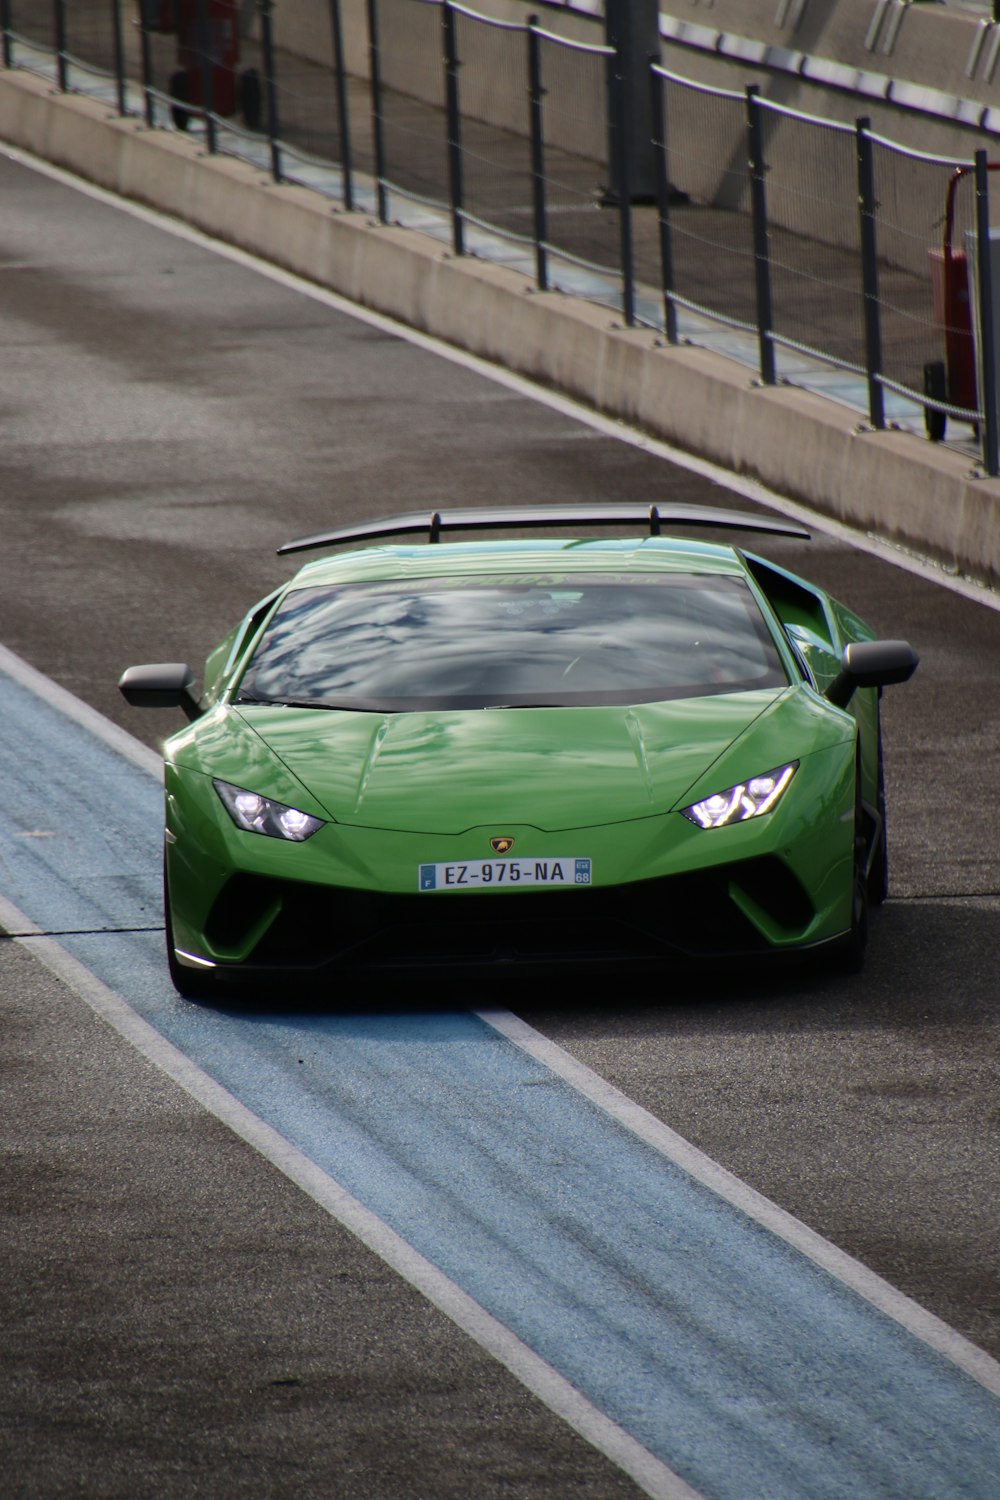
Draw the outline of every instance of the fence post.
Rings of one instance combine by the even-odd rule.
[[[279,137],[279,128],[275,55],[272,18],[273,0],[259,0],[259,9],[261,24],[261,41],[264,67],[267,116],[267,127],[272,177],[275,183],[281,183],[282,177]]]
[[[10,69],[12,65],[12,52],[11,33],[10,0],[0,0],[0,33],[2,33],[2,64],[5,69]]]
[[[122,28],[121,0],[111,0],[111,12],[115,74],[117,94],[117,104],[119,115],[123,117],[127,114],[127,104],[124,51]]]
[[[54,0],[54,9],[58,86],[61,92],[66,92],[68,85],[66,52],[67,48],[66,13],[66,0]]]
[[[461,136],[461,120],[459,103],[458,72],[460,64],[458,59],[454,10],[449,0],[443,0],[442,19],[444,34],[444,46],[450,201],[451,205],[453,250],[457,257],[465,254]]]
[[[202,84],[202,110],[205,132],[206,146],[209,154],[215,154],[217,150],[217,135],[214,114],[214,81],[208,15],[208,0],[198,0],[197,21],[198,46],[200,53],[200,68]]]
[[[378,0],[367,0],[368,42],[371,98],[373,150],[378,221],[385,225],[388,220],[388,207],[385,183],[386,171],[382,110],[382,95],[377,8]]]
[[[629,152],[626,134],[626,92],[625,61],[621,46],[613,39],[614,52],[608,57],[608,92],[611,109],[611,160],[609,164],[612,178],[617,190],[622,288],[623,319],[627,327],[634,326],[635,314],[634,273]],[[615,194],[613,189],[606,202],[614,202]]]
[[[350,210],[354,207],[351,161],[350,131],[347,86],[340,4],[340,0],[330,0],[331,32],[333,47],[338,123],[341,144],[342,200],[345,209]]]
[[[140,10],[139,25],[141,67],[144,98],[144,116],[146,125],[152,129],[154,122],[153,75],[152,54],[147,14],[144,8]]]
[[[1000,440],[998,434],[996,351],[990,236],[989,193],[989,175],[986,150],[976,150],[975,157],[976,240],[979,331],[981,358],[981,388],[979,396],[983,417],[981,434],[983,464],[989,477],[996,477],[1000,471]]]
[[[651,84],[653,135],[655,160],[661,270],[661,284],[664,302],[664,326],[668,343],[675,344],[679,342],[677,312],[673,296],[674,279],[669,208],[671,190],[669,181],[667,139],[667,116],[662,79],[658,69],[658,57],[651,53],[649,60],[649,75]]]
[[[752,220],[759,350],[760,378],[765,385],[773,385],[777,381],[773,340],[773,316],[767,222],[763,133],[758,85],[750,85],[746,88]]]
[[[873,154],[869,118],[863,117],[856,120],[856,135],[859,213],[865,338],[865,357],[868,388],[869,420],[874,430],[885,430],[881,332],[877,247],[876,209]]]
[[[544,168],[544,143],[542,102],[544,94],[541,71],[541,42],[537,31],[539,20],[537,14],[528,16],[527,27],[530,114],[534,231],[537,288],[542,291],[548,290],[547,235],[547,210]]]

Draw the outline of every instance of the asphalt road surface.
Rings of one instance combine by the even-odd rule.
[[[632,1495],[636,1487],[304,1195],[122,1042],[19,945],[0,940],[5,1233],[0,1241],[5,1335],[0,1453],[15,1496],[494,1496]],[[114,687],[122,667],[141,660],[202,660],[209,649],[286,572],[272,550],[280,541],[367,514],[450,503],[632,499],[728,502],[716,484],[641,449],[201,246],[5,158],[0,164],[0,434],[0,641],[149,745],[167,723],[128,709]],[[721,1163],[997,1357],[1000,1353],[998,1023],[995,966],[1000,926],[998,755],[1000,613],[819,532],[813,542],[760,547],[835,591],[885,635],[910,637],[923,657],[917,678],[885,698],[892,899],[876,917],[865,975],[849,979],[809,972],[738,982],[668,976],[637,991],[557,993],[511,985],[501,1001]]]

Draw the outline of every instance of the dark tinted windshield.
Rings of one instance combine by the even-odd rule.
[[[278,702],[384,711],[511,706],[621,704],[784,686],[788,679],[750,590],[741,579],[699,575],[605,574],[532,576],[482,575],[304,588],[287,596],[268,628],[245,675],[237,701]]]

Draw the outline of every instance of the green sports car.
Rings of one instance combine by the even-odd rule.
[[[288,543],[282,553],[354,543],[354,550],[314,560],[252,610],[208,658],[200,697],[186,664],[129,667],[119,685],[130,704],[182,708],[189,722],[165,742],[167,960],[177,990],[194,999],[295,981],[321,986],[339,972],[435,971],[655,967],[665,960],[727,958],[824,948],[857,965],[865,950],[868,905],[885,899],[887,870],[879,717],[881,687],[910,677],[918,660],[905,641],[874,641],[867,625],[820,589],[750,551],[666,534],[671,524],[808,536],[791,522],[700,507],[583,505],[471,510],[397,516]],[[533,528],[584,530],[614,526],[614,540],[524,538]],[[517,538],[440,541],[445,531],[517,530]]]

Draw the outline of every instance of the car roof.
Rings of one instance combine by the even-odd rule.
[[[745,577],[748,570],[740,552],[734,546],[663,536],[619,539],[513,539],[370,547],[310,561],[288,582],[293,589],[343,583],[482,573],[546,573],[558,562],[560,571],[675,572]]]

